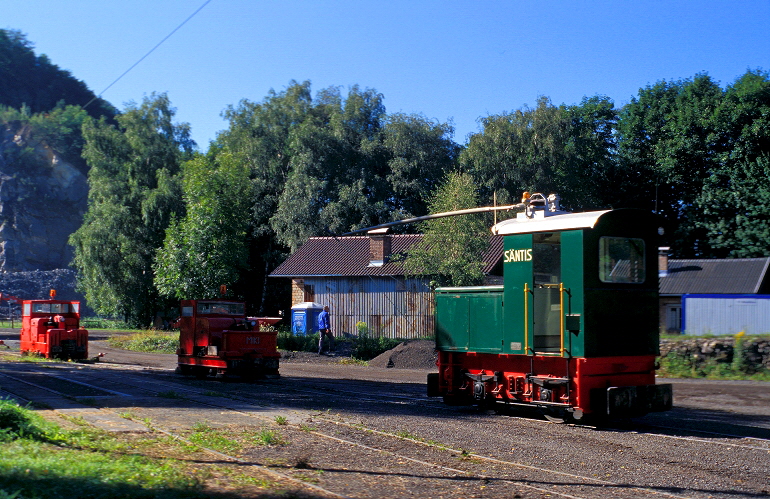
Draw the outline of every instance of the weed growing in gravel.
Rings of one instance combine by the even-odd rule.
[[[284,445],[287,443],[279,432],[266,429],[265,428],[251,438],[253,442],[259,445],[265,445],[269,446],[274,445]]]
[[[136,415],[129,411],[125,411],[127,412],[122,412],[118,414],[121,418],[126,419],[135,419]]]
[[[346,357],[339,360],[335,363],[342,365],[354,365],[363,366],[365,367],[369,365],[368,361],[352,358],[353,357],[349,358]]]
[[[212,430],[212,428],[208,422],[203,421],[203,422],[195,422],[192,428],[195,432],[203,432]]]
[[[282,416],[276,416],[275,418],[275,422],[279,425],[286,425],[288,424],[288,420],[286,417]]]
[[[317,430],[317,428],[303,424],[299,424],[301,425],[299,427],[301,431],[309,432],[313,432]]]
[[[28,355],[23,355],[19,357],[15,357],[12,359],[16,362],[30,362],[37,363],[41,362],[56,363],[61,363],[66,362],[60,359],[53,358],[49,359],[39,355],[33,354],[26,354]],[[7,356],[5,360],[8,360]]]
[[[311,454],[308,450],[304,450],[294,456],[293,463],[293,467],[297,469],[312,469],[311,460]]]
[[[396,432],[395,435],[401,438],[405,439],[409,439],[413,440],[420,441],[421,439],[415,435],[407,431],[403,430]]]

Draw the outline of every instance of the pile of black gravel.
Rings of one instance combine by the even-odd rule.
[[[435,350],[435,342],[431,340],[409,340],[401,343],[395,347],[381,354],[368,362],[369,367],[428,370],[436,369],[437,353]]]

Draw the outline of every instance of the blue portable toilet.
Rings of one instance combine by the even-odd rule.
[[[291,307],[292,333],[296,335],[300,335],[313,334],[318,331],[317,323],[319,314],[323,311],[323,306],[317,303],[311,302],[302,302]]]

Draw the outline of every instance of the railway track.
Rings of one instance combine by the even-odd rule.
[[[645,429],[645,433],[556,425],[533,419],[484,415],[461,409],[450,409],[418,393],[422,387],[397,386],[373,394],[370,382],[354,383],[319,380],[311,387],[288,378],[255,384],[201,382],[144,370],[99,368],[41,367],[29,364],[11,373],[5,368],[0,371],[0,385],[5,387],[10,380],[83,402],[101,406],[103,411],[129,410],[139,418],[150,417],[153,427],[183,440],[178,411],[187,413],[187,425],[199,417],[217,424],[273,424],[279,415],[289,423],[279,428],[296,447],[307,448],[313,456],[313,470],[324,472],[315,492],[335,497],[399,497],[432,490],[426,497],[488,497],[611,497],[761,497],[762,489],[739,491],[723,483],[697,487],[655,483],[649,476],[596,472],[607,465],[585,466],[565,460],[539,459],[536,452],[550,452],[534,443],[521,446],[518,452],[495,446],[477,446],[472,438],[451,438],[452,433],[472,431],[465,422],[481,419],[482,427],[495,427],[500,434],[527,437],[547,433],[554,439],[578,438],[590,442],[600,433],[608,449],[625,439],[645,442],[645,449],[665,445],[673,436]],[[743,453],[768,454],[770,442],[762,438],[745,439],[705,433],[699,437],[675,437],[676,441],[705,454],[722,452],[726,448]],[[304,483],[307,478],[294,478],[295,470],[286,470],[269,463],[290,462],[286,455],[296,451],[287,448],[255,449],[246,456],[230,456]],[[427,431],[440,421],[450,427],[449,431]],[[695,468],[693,480],[702,479],[705,470]],[[379,409],[379,414],[366,414],[363,409]],[[695,463],[678,463],[677,470]],[[425,413],[440,414],[440,420]]]

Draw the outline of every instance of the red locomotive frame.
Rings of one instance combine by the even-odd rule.
[[[615,417],[636,416],[641,406],[647,408],[641,412],[671,409],[670,385],[655,385],[656,356],[651,355],[593,358],[564,358],[549,356],[496,355],[477,353],[438,352],[439,373],[428,376],[434,379],[429,384],[433,396],[443,395],[447,403],[462,403],[472,400],[480,404],[501,404],[511,407],[517,406],[538,408],[549,420],[580,420],[584,415],[611,414]]]
[[[88,331],[80,326],[80,302],[73,301],[52,300],[22,300],[22,324],[20,344],[20,350],[23,355],[39,355],[46,358],[56,358],[78,360],[86,359],[88,355]]]
[[[280,355],[277,350],[277,332],[265,330],[267,326],[280,322],[281,317],[247,317],[244,311],[245,307],[243,302],[224,300],[183,300],[181,304],[180,331],[180,345],[178,351],[178,373],[204,378],[209,376],[224,377],[232,374],[247,378],[278,374]]]

